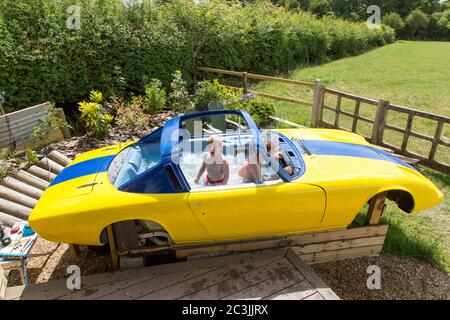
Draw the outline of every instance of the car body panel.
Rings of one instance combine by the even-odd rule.
[[[374,196],[384,191],[402,190],[411,194],[414,200],[414,212],[431,207],[443,199],[442,193],[427,179],[415,169],[365,141],[363,137],[345,131],[325,129],[284,129],[274,130],[297,147],[302,159],[303,171],[294,179],[289,179],[282,169],[278,173],[281,179],[268,183],[204,188],[200,190],[190,190],[186,180],[178,166],[172,163],[170,159],[177,147],[167,139],[180,127],[180,117],[168,121],[162,131],[156,131],[161,140],[161,160],[158,165],[139,175],[136,181],[167,165],[171,167],[181,186],[176,192],[146,193],[135,188],[139,183],[116,188],[108,178],[108,166],[113,156],[134,143],[121,144],[91,151],[78,156],[55,180],[45,192],[32,212],[29,219],[31,226],[43,237],[51,241],[88,245],[101,245],[100,234],[109,224],[130,220],[150,220],[160,224],[168,233],[175,244],[243,239],[344,228],[351,224],[364,205]],[[254,140],[258,147],[263,146],[263,140],[258,130]],[[243,112],[253,131],[257,128],[249,116]],[[240,114],[240,111],[226,111]],[[149,139],[152,134],[140,140]]]
[[[280,234],[298,232],[320,225],[324,215],[326,201],[325,192],[319,187],[301,183],[289,183],[281,182],[258,185],[251,184],[246,187],[222,189],[213,189],[191,192],[188,199],[193,212],[215,240],[235,239],[242,237],[259,237],[276,233]]]

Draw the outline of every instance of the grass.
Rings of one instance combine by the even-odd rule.
[[[381,223],[389,224],[388,232],[383,250],[383,254],[390,254],[394,253],[404,256],[412,256],[428,262],[450,274],[450,244],[449,239],[450,229],[450,176],[430,169],[421,168],[423,173],[438,186],[445,195],[444,201],[435,207],[419,213],[413,214],[409,214],[405,213],[398,208],[395,203],[388,201],[388,208],[385,214],[381,219]],[[365,219],[368,207],[367,205],[358,216],[352,226],[362,225]]]
[[[347,58],[316,66],[294,70],[288,78],[310,81],[321,79],[327,87],[375,99],[382,98],[397,104],[450,117],[450,42],[418,42],[402,41],[366,53],[359,56]],[[395,204],[390,205],[382,221],[390,225],[383,252],[418,257],[450,273],[450,176],[428,169],[423,169],[423,173],[436,184],[445,195],[445,200],[437,206],[419,214],[406,214],[397,208]],[[284,84],[267,82],[255,85],[256,90],[277,95],[293,97],[312,101],[312,92],[306,88]],[[276,102],[276,116],[308,126],[310,125],[310,108],[290,103]],[[433,136],[436,127],[435,123],[418,119],[413,122],[413,130]],[[408,146],[413,151],[426,154],[430,146],[423,142],[412,138]],[[406,117],[388,112],[387,122],[405,128]],[[402,138],[393,132],[385,131],[386,142],[396,145],[401,144]],[[438,149],[437,159],[450,164],[450,148]],[[372,106],[362,105],[361,114],[373,119],[375,114]],[[342,109],[353,112],[354,104],[343,98]],[[450,141],[450,125],[445,125],[443,132],[443,137]],[[363,222],[367,208],[360,213],[355,223]],[[368,135],[373,128],[360,126],[358,130]],[[351,119],[342,117],[342,126],[349,128]],[[325,119],[334,121],[334,114],[324,113]],[[332,106],[336,101],[326,97],[325,104]]]
[[[346,58],[321,65],[305,68],[300,68],[290,73],[289,78],[300,80],[313,81],[319,78],[328,87],[370,98],[377,99],[382,98],[393,103],[450,117],[450,42],[420,42],[402,41],[373,50],[359,56]],[[307,88],[285,84],[265,82],[255,86],[258,91],[312,101],[312,91]],[[310,108],[290,103],[277,102],[277,116],[304,125],[310,125]],[[413,124],[413,130],[433,137],[436,129],[436,122],[415,117]],[[425,156],[431,148],[431,142],[420,140],[411,136],[408,146],[410,150]],[[405,128],[408,115],[390,111],[387,115],[387,123]],[[385,142],[400,147],[402,140],[402,134],[389,130],[385,130]],[[441,146],[437,150],[436,160],[450,163],[450,148]],[[375,107],[362,103],[360,111],[361,115],[373,119],[375,115]],[[360,121],[358,125],[358,132],[370,136],[372,126]],[[343,98],[342,103],[343,110],[353,113],[355,102]],[[340,125],[350,130],[352,122],[351,118],[344,115],[340,118]],[[333,107],[336,103],[336,96],[326,95],[325,104]],[[324,110],[324,119],[334,122],[334,114],[330,111]],[[444,125],[443,136],[450,141],[450,125]]]

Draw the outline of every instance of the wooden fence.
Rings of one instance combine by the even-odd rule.
[[[47,102],[32,107],[7,114],[0,115],[0,147],[8,147],[19,151],[38,146],[44,142],[33,140],[31,136],[34,127],[37,126],[51,104]],[[68,128],[63,110],[58,108],[58,115],[62,120],[64,127],[62,128],[52,128],[47,139],[46,143],[62,140],[65,138],[70,138],[70,133]]]
[[[370,143],[391,149],[398,154],[416,159],[425,166],[445,173],[450,174],[450,142],[445,137],[445,132],[450,131],[450,118],[393,104],[388,101],[381,99],[376,100],[355,95],[328,88],[319,80],[308,82],[254,74],[250,73],[200,67],[199,72],[212,73],[237,77],[241,78],[241,87],[245,93],[253,93],[258,96],[301,105],[311,107],[311,125],[315,127],[336,128],[354,132],[364,136]],[[311,90],[311,101],[307,101],[290,97],[285,97],[249,90],[248,79],[260,80],[283,83],[305,87]],[[418,122],[426,123],[428,128],[434,128],[434,136],[418,132],[412,128],[414,119]],[[392,138],[386,134],[388,130],[401,136],[393,138],[399,144],[391,143]],[[403,127],[398,125],[400,118],[407,118]],[[412,136],[417,141],[416,145],[409,143]],[[345,100],[347,108],[342,108]],[[438,150],[441,157],[437,158]],[[366,127],[364,131],[362,124]]]

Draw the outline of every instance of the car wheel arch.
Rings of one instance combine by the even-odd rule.
[[[391,201],[395,202],[400,209],[407,213],[411,213],[414,209],[415,203],[414,197],[411,191],[405,188],[401,187],[387,187],[389,188],[384,188],[380,190],[373,195],[369,198],[368,202],[375,197],[382,193],[386,193],[386,198]]]
[[[109,243],[107,232],[108,225],[109,226],[114,225],[114,224],[122,222],[133,221],[141,220],[155,223],[161,226],[165,232],[169,235],[170,239],[174,240],[173,239],[172,235],[169,229],[164,224],[159,221],[152,219],[145,218],[141,216],[140,217],[136,216],[136,218],[131,218],[123,220],[119,219],[115,221],[108,222],[101,230],[99,234],[99,242],[101,245],[105,245]]]

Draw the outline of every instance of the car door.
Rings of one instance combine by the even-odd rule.
[[[212,187],[192,190],[188,196],[188,202],[194,214],[215,240],[222,240],[264,236],[282,234],[305,231],[319,228],[324,215],[326,199],[324,191],[316,186],[295,182],[282,182],[278,181],[259,184],[252,183],[236,186]]]

